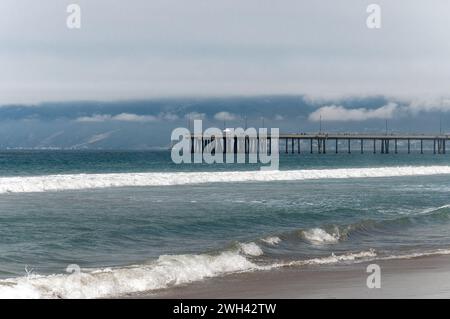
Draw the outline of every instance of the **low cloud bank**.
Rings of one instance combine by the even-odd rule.
[[[340,105],[333,105],[325,106],[321,107],[309,115],[309,120],[313,122],[321,121],[338,121],[342,122],[351,121],[363,121],[375,119],[389,119],[393,118],[394,114],[398,109],[398,104],[391,102],[387,104],[378,108],[373,109],[363,108],[346,108]]]

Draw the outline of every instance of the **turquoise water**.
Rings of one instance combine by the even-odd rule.
[[[376,258],[440,252],[450,247],[450,222],[450,175],[326,179],[262,182],[227,182],[171,186],[127,187],[54,191],[35,193],[24,192],[0,194],[0,278],[16,280],[31,272],[38,275],[65,274],[67,265],[75,263],[88,273],[93,269],[123,269],[133,264],[154,280],[169,280],[165,286],[177,284],[177,275],[190,276],[196,281],[199,272],[205,272],[207,277],[226,274],[229,266],[221,259],[200,259],[206,256],[217,256],[225,252],[234,252],[229,258],[235,258],[247,270],[245,262],[260,266],[303,261],[365,252],[365,257]],[[0,152],[0,176],[9,176],[121,172],[123,173],[193,171],[252,170],[258,167],[246,165],[172,165],[169,152],[37,151]],[[399,166],[448,166],[450,158],[446,155],[418,154],[331,154],[281,154],[280,170],[297,170],[302,169],[391,167],[393,171]],[[134,288],[125,291],[114,286],[107,294],[132,293]],[[155,275],[155,266],[165,267],[163,279]],[[49,290],[55,283],[49,280],[45,289]],[[166,261],[165,255],[179,256]],[[143,290],[136,284],[136,291]]]
[[[239,164],[235,163],[227,164],[176,164],[172,162],[168,151],[94,151],[16,151],[0,152],[0,176],[21,176],[59,174],[102,173],[166,172],[213,171],[259,170],[261,164]],[[280,170],[361,167],[376,167],[414,165],[449,165],[450,157],[442,155],[433,155],[431,150],[424,154],[418,154],[417,149],[415,154],[375,154],[368,152],[361,154],[357,151],[351,154],[343,153],[336,154],[331,150],[326,154],[320,154],[300,153],[290,154],[280,153]]]

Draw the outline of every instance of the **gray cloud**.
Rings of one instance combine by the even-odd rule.
[[[80,117],[75,120],[78,122],[87,123],[91,123],[108,121],[112,119],[112,116],[108,114],[95,114],[91,116],[86,116]]]
[[[322,130],[329,132],[343,131],[364,132],[385,132],[385,118],[389,119],[389,130],[401,132],[439,133],[441,126],[443,132],[450,132],[450,109],[446,100],[432,99],[398,100],[383,96],[363,97],[351,97],[332,100],[306,98],[302,96],[257,96],[257,97],[190,99],[163,99],[136,101],[47,103],[36,105],[13,105],[0,107],[0,148],[54,148],[143,149],[169,146],[171,132],[174,127],[193,125],[191,120],[187,124],[187,119],[202,119],[206,121],[204,126],[221,126],[213,116],[224,111],[236,117],[235,121],[227,122],[228,127],[243,126],[245,122],[250,127],[261,127],[263,118],[265,127],[278,127],[282,133],[301,132],[316,132],[320,127],[311,114],[323,113],[325,119],[335,119],[322,123]]]
[[[178,115],[168,113],[164,113],[157,116],[149,115],[141,115],[130,113],[121,113],[116,115],[104,114],[94,114],[90,116],[85,116],[79,117],[74,121],[85,123],[90,123],[111,121],[128,122],[132,122],[149,123],[161,121],[163,120],[168,121],[173,121],[178,119]]]
[[[393,118],[394,114],[398,108],[398,104],[392,102],[385,105],[375,109],[359,108],[355,108],[349,109],[339,105],[324,106],[311,113],[309,116],[309,120],[314,122],[323,121],[336,121],[340,122],[357,121],[363,121],[375,119],[389,119]]]
[[[44,101],[141,99],[158,96],[191,96],[273,94],[308,94],[314,97],[379,94],[411,98],[428,94],[436,99],[448,91],[450,44],[447,40],[450,21],[444,12],[450,12],[450,2],[437,0],[424,1],[390,0],[377,0],[382,8],[382,29],[368,30],[365,24],[367,3],[359,0],[349,0],[344,3],[328,0],[307,1],[289,0],[282,1],[268,0],[227,1],[137,0],[130,2],[103,0],[79,0],[82,10],[82,30],[68,30],[65,26],[66,6],[70,1],[40,0],[1,0],[0,11],[5,18],[0,20],[0,104],[15,103],[33,103]]]
[[[195,112],[191,112],[185,115],[186,120],[187,119],[192,120],[202,120],[206,119],[206,114],[204,113]]]
[[[222,112],[219,112],[214,115],[214,119],[218,120],[219,121],[232,121],[237,119],[240,117],[235,114],[228,112],[224,111],[220,111]]]
[[[434,112],[432,111],[449,112],[450,110],[450,99],[442,98],[436,98],[430,97],[427,99],[422,98],[420,99],[412,99],[409,103],[407,107],[409,111],[415,114],[422,112]]]

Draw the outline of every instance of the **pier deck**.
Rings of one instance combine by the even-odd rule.
[[[411,144],[420,144],[420,153],[424,154],[424,146],[425,142],[432,143],[432,150],[434,154],[446,154],[446,143],[450,139],[450,135],[444,134],[409,134],[357,133],[330,133],[323,132],[319,133],[282,133],[278,135],[279,151],[285,150],[285,153],[300,153],[304,152],[324,154],[327,152],[327,146],[334,141],[334,146],[333,151],[337,153],[343,148],[349,153],[354,152],[355,141],[358,141],[358,149],[362,154],[368,149],[366,144],[370,144],[370,151],[377,153],[388,154],[391,152],[398,153],[400,146],[398,142],[401,141],[402,146],[406,148],[408,154],[411,153]],[[199,149],[203,150],[216,138],[200,135],[192,135],[192,152]],[[251,138],[246,137],[242,151],[248,153],[260,147],[259,136]],[[270,141],[274,138],[269,135],[266,138],[269,152],[271,152]],[[234,139],[234,151],[238,150],[237,139],[235,136]],[[226,143],[221,142],[222,147],[220,151],[226,151]],[[342,142],[347,145],[342,147]],[[223,137],[224,142],[226,137]]]
[[[331,140],[335,142],[335,146],[334,151],[338,154],[341,141],[347,141],[347,153],[352,153],[352,141],[359,141],[359,149],[362,154],[365,150],[364,141],[371,141],[371,150],[376,154],[378,150],[383,154],[390,154],[392,143],[394,148],[394,153],[398,153],[399,148],[398,141],[406,141],[407,152],[411,154],[411,142],[420,142],[420,153],[424,154],[424,141],[431,141],[433,144],[433,153],[446,154],[446,141],[450,139],[450,135],[436,134],[438,135],[426,134],[387,134],[377,133],[373,134],[367,133],[302,133],[280,134],[279,138],[281,146],[283,139],[285,144],[285,153],[289,152],[288,145],[290,141],[290,145],[291,152],[294,153],[294,145],[297,141],[297,152],[301,153],[301,141],[306,140],[310,142],[309,152],[314,153],[314,144],[317,144],[317,153],[326,153],[327,147],[327,141]]]

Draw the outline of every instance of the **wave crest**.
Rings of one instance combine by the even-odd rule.
[[[413,176],[430,175],[450,174],[450,166],[404,166],[402,167],[356,168],[295,170],[283,171],[263,171],[197,172],[151,173],[125,173],[103,174],[76,174],[21,177],[0,177],[0,193],[15,193],[72,190],[117,187],[144,186],[162,186],[225,182],[251,182],[286,181],[320,179],[338,179],[357,178]]]
[[[274,246],[280,243],[281,241],[280,237],[276,236],[268,236],[270,237],[262,238],[261,241],[269,245]]]
[[[355,262],[366,262],[375,260],[406,259],[428,256],[450,254],[450,249],[440,249],[419,253],[385,256],[378,256],[375,250],[371,249],[366,251],[350,252],[338,255],[333,253],[329,256],[286,262],[282,262],[265,265],[258,265],[252,262],[244,256],[235,251],[225,251],[216,255],[201,254],[197,255],[164,255],[154,262],[147,265],[138,265],[120,268],[111,268],[99,269],[88,272],[82,272],[77,275],[58,274],[46,276],[32,275],[24,277],[0,280],[0,298],[100,298],[120,296],[141,293],[147,293],[174,286],[238,272],[247,272],[286,267],[296,267]]]
[[[249,242],[251,243],[242,243],[238,246],[240,246],[240,251],[244,254],[250,256],[259,256],[263,255],[263,251],[262,250],[258,245],[253,242]]]
[[[313,229],[305,230],[300,232],[302,238],[303,238],[307,241],[312,244],[331,244],[336,243],[339,241],[340,237],[338,228],[336,228],[336,232],[330,233],[326,232],[324,229],[318,228],[311,228]]]
[[[45,276],[31,276],[5,280],[0,281],[0,298],[97,298],[117,296],[135,293],[153,291],[191,282],[236,272],[258,269],[258,266],[250,261],[245,257],[233,251],[226,251],[216,255],[201,254],[197,255],[162,255],[155,262],[148,265],[141,265],[119,268],[106,268],[72,275],[64,274]]]

